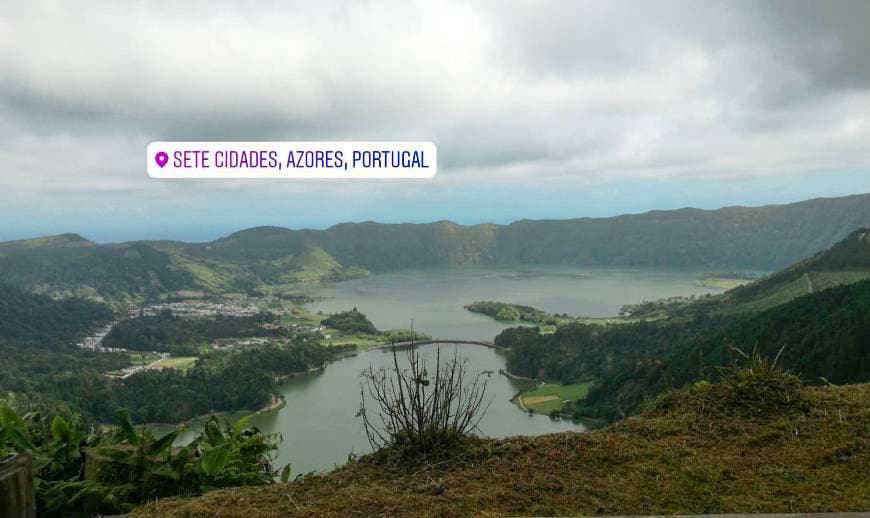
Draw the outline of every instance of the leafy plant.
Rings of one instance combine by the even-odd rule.
[[[136,428],[127,410],[119,410],[116,414],[117,425],[111,433],[93,428],[89,434],[78,416],[47,415],[37,411],[30,412],[21,417],[7,405],[0,407],[0,459],[16,452],[28,452],[33,456],[38,509],[41,516],[59,516],[127,513],[134,505],[149,499],[168,496],[198,494],[211,488],[272,483],[277,474],[272,467],[279,435],[266,435],[250,425],[251,415],[231,423],[214,416],[209,417],[202,431],[186,446],[174,446],[179,430],[157,437],[146,427]],[[289,473],[289,464],[281,473],[285,480]]]
[[[199,474],[202,488],[268,484],[274,480],[276,472],[271,469],[280,436],[276,434],[262,434],[258,428],[249,426],[252,415],[240,419],[234,423],[224,422],[212,415],[205,424],[203,433],[187,447],[196,449],[201,453],[194,466],[195,472]]]
[[[5,459],[17,451],[29,451],[34,448],[30,440],[26,423],[10,408],[5,405],[0,405],[0,460]]]

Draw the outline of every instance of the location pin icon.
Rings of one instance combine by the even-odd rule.
[[[166,152],[160,151],[155,156],[155,160],[158,166],[162,168],[166,165],[168,161],[168,156]]]

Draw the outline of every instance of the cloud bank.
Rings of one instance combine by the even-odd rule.
[[[276,194],[367,200],[437,195],[447,201],[453,193],[491,182],[533,189],[535,185],[632,180],[680,181],[740,179],[851,171],[866,175],[870,164],[870,53],[870,3],[862,1],[722,2],[448,1],[343,2],[22,2],[4,7],[0,22],[0,177],[9,203],[72,205],[97,204],[111,196],[134,205],[157,203],[195,204],[222,192],[252,197]],[[204,184],[154,182],[145,176],[144,147],[151,140],[261,140],[433,140],[439,147],[439,177],[429,186],[369,184],[211,182]]]

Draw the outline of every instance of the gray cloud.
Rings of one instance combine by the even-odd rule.
[[[105,191],[160,198],[187,196],[184,183],[160,184],[144,176],[144,147],[150,140],[329,140],[433,140],[439,144],[442,184],[454,186],[494,179],[534,184],[546,178],[569,182],[588,177],[697,178],[743,177],[866,168],[870,163],[870,31],[866,30],[870,4],[862,1],[608,2],[494,0],[477,3],[425,0],[396,2],[83,2],[23,2],[4,8],[0,30],[0,180],[26,198],[73,192]],[[236,188],[240,183],[210,183],[208,189]],[[318,185],[318,189],[351,191],[347,185]],[[285,184],[268,188],[292,192],[299,187]],[[253,192],[263,187],[246,184],[242,188]]]

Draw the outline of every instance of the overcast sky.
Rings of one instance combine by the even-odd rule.
[[[870,191],[870,1],[714,2],[687,1],[587,2],[490,1],[210,2],[17,2],[0,9],[0,239],[70,231],[101,241],[165,237],[201,240],[257,224],[320,228],[346,220],[502,222],[525,218],[596,216],[687,206],[757,205]],[[430,140],[439,146],[439,171],[435,179],[409,181],[166,181],[146,176],[145,146],[154,140]]]

